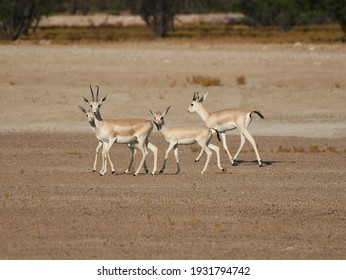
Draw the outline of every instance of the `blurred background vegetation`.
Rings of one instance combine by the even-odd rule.
[[[5,40],[15,40],[22,38],[57,39],[60,35],[61,40],[84,40],[82,39],[115,41],[121,38],[140,38],[147,39],[171,37],[200,38],[207,36],[214,38],[232,36],[266,37],[279,36],[288,38],[298,36],[298,38],[292,40],[296,41],[300,39],[296,32],[289,35],[291,29],[299,30],[303,33],[309,30],[319,31],[323,34],[331,32],[335,34],[334,39],[328,39],[324,41],[346,41],[346,0],[198,0],[63,0],[0,0],[0,39]],[[43,17],[51,15],[88,15],[100,13],[115,15],[140,15],[147,27],[102,26],[95,28],[54,28],[49,29],[40,28],[40,22]],[[211,13],[240,13],[245,16],[226,23],[189,25],[177,28],[174,24],[177,15],[200,14],[208,14]]]

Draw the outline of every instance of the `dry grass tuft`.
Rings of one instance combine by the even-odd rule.
[[[82,157],[82,156],[80,152],[76,151],[72,151],[67,153],[69,154],[69,155],[78,157],[80,160]]]
[[[245,76],[241,75],[242,76],[238,76],[236,79],[237,84],[240,85],[245,85],[246,84],[246,80]]]
[[[326,149],[326,151],[333,153],[337,153],[337,149],[335,147],[331,146],[327,146]]]
[[[304,147],[302,146],[298,147],[293,147],[293,152],[300,153],[304,153],[305,151]]]
[[[318,153],[322,152],[319,146],[317,145],[313,145],[315,144],[311,145],[308,147],[310,153]]]
[[[221,84],[221,80],[218,78],[217,78],[206,76],[196,75],[198,76],[192,76],[192,80],[188,79],[188,82],[191,83],[195,84],[199,84],[205,87],[214,86],[220,86]]]
[[[281,144],[278,148],[277,152],[286,153],[290,153],[291,152],[291,148],[285,147],[284,148]]]

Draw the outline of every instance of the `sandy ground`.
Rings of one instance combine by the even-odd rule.
[[[105,45],[80,45],[66,46],[21,44],[0,46],[0,93],[1,99],[0,126],[0,237],[0,259],[346,259],[346,174],[345,170],[346,162],[346,48],[341,45],[226,45],[193,42],[169,43],[159,41],[150,43]],[[100,95],[110,94],[102,109],[102,115],[107,118],[150,117],[145,108],[163,111],[169,105],[173,105],[166,118],[167,125],[202,124],[198,116],[186,113],[194,91],[210,92],[204,106],[211,111],[229,107],[261,111],[266,119],[254,117],[250,130],[256,140],[265,166],[258,169],[253,151],[248,143],[239,157],[241,161],[238,167],[232,167],[224,152],[220,155],[226,172],[222,173],[216,167],[214,154],[206,174],[200,175],[205,157],[198,163],[193,163],[198,151],[197,146],[179,148],[182,173],[173,176],[175,169],[174,156],[170,155],[166,174],[153,176],[142,173],[136,177],[122,174],[129,159],[129,151],[123,144],[113,147],[111,154],[118,172],[101,177],[91,172],[97,140],[77,106],[83,104],[80,95],[90,97],[89,84],[100,85]],[[190,82],[194,74],[220,78],[221,86],[205,88]],[[151,136],[152,142],[159,147],[159,166],[161,165],[167,144],[156,130]],[[229,150],[234,154],[239,144],[238,132],[231,132],[228,137]],[[236,79],[240,76],[245,76],[246,85],[238,85]],[[152,153],[147,163],[152,169]]]

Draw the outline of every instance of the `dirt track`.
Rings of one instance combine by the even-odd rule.
[[[144,43],[139,45],[89,46],[0,46],[1,67],[0,72],[2,111],[0,115],[0,161],[0,259],[345,259],[346,253],[346,171],[346,147],[345,76],[346,52],[344,46],[231,46],[217,45]],[[211,111],[225,106],[262,110],[266,120],[254,118],[251,129],[266,167],[258,168],[254,153],[248,144],[240,155],[241,163],[236,167],[232,167],[222,152],[222,163],[226,170],[223,174],[217,169],[214,155],[205,175],[200,174],[205,158],[198,163],[192,163],[197,154],[196,146],[180,148],[181,175],[172,175],[175,170],[174,157],[171,153],[166,174],[154,176],[142,174],[136,177],[123,174],[129,158],[129,151],[124,145],[112,149],[111,155],[118,170],[116,174],[101,177],[91,172],[96,140],[84,117],[76,106],[82,103],[80,95],[89,96],[88,87],[90,83],[101,85],[101,94],[109,93],[109,98],[102,109],[104,116],[116,118],[135,117],[150,117],[144,109],[162,110],[171,103],[172,108],[167,117],[168,125],[192,123],[201,124],[197,115],[186,113],[194,90],[209,91],[206,107]],[[220,77],[222,86],[205,89],[188,81],[193,74]],[[167,144],[158,132],[152,134],[152,142],[159,147],[159,167]],[[233,132],[228,141],[232,154],[236,151],[240,138]],[[246,85],[237,85],[235,78],[240,75],[246,76]],[[153,157],[150,153],[148,164],[151,170]]]

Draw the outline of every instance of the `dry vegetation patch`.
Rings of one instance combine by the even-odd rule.
[[[189,83],[202,85],[202,86],[206,87],[213,86],[219,86],[221,85],[221,81],[220,78],[212,77],[208,76],[196,75],[197,76],[192,76],[192,78],[190,79],[188,78],[187,80]]]
[[[337,153],[339,152],[336,147],[332,146],[320,147],[321,146],[314,144],[312,144],[307,147],[301,146],[295,146],[289,147],[280,145],[277,149],[276,152],[281,153],[327,153],[325,152],[333,153]]]
[[[279,28],[275,27],[256,27],[244,25],[224,24],[207,24],[182,24],[178,25],[170,32],[165,40],[172,41],[190,40],[207,41],[227,43],[259,43],[272,44],[293,43],[297,42],[306,43],[339,43],[343,37],[343,33],[339,25],[335,24],[317,25],[306,25],[297,26],[288,32],[283,31]],[[35,33],[31,33],[29,38],[34,41],[41,42],[66,43],[71,42],[87,43],[94,42],[112,42],[135,41],[150,41],[155,39],[147,27],[143,25],[124,25],[120,24],[112,25],[102,24],[104,25],[76,26],[70,26],[64,22],[51,26],[43,26],[36,29]]]

